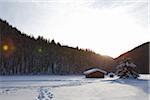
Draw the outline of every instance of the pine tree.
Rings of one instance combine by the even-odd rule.
[[[139,75],[136,71],[136,66],[132,61],[131,63],[131,59],[127,58],[129,59],[125,59],[124,61],[120,62],[120,64],[116,67],[117,69],[116,73],[119,77],[124,79],[127,78],[134,78],[135,79],[139,77]]]

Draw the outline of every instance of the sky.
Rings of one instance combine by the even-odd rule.
[[[7,20],[12,26],[17,27],[20,31],[29,35],[32,35],[36,37],[40,35],[47,39],[53,39],[57,42],[59,42],[63,45],[67,45],[73,47],[77,47],[86,49],[86,48],[96,52],[102,55],[107,55],[112,57],[116,57],[125,52],[130,50],[139,45],[145,42],[150,41],[150,36],[148,28],[150,22],[149,19],[149,0],[0,0],[0,16],[3,20]]]

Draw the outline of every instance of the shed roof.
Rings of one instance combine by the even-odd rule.
[[[93,68],[84,72],[85,75],[95,72],[97,72],[98,71],[103,73],[106,74],[107,72],[101,69],[97,68]]]

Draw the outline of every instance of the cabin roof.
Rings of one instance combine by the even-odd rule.
[[[85,71],[84,73],[85,75],[95,72],[99,71],[97,72],[101,72],[105,74],[107,73],[107,72],[101,69],[97,68],[92,68],[92,69]]]

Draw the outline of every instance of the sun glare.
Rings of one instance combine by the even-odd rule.
[[[126,14],[125,9],[120,8],[116,9],[106,10],[93,9],[85,8],[80,7],[81,10],[77,9],[78,10],[73,13],[69,13],[71,14],[67,16],[67,20],[65,20],[64,24],[59,27],[58,26],[59,30],[55,30],[56,33],[62,33],[67,35],[63,38],[65,38],[66,44],[71,43],[68,45],[72,45],[73,43],[69,41],[73,41],[74,40],[79,47],[87,48],[91,49],[96,52],[99,53],[110,56],[115,57],[119,56],[121,53],[125,52],[134,47],[136,46],[134,45],[139,45],[139,40],[143,37],[146,32],[145,30],[144,30],[137,24],[135,19],[127,13]],[[60,38],[60,40],[57,41],[61,41],[61,39],[60,35],[59,37],[56,37],[56,39]],[[134,40],[132,39],[136,37],[136,39]],[[129,43],[132,42],[132,44]],[[128,45],[127,43],[128,41]]]

